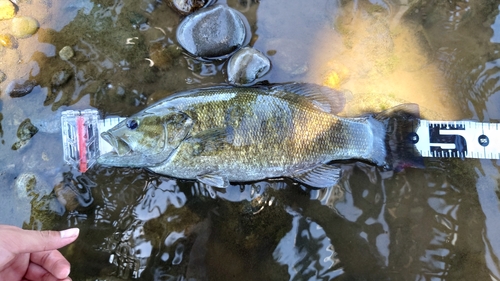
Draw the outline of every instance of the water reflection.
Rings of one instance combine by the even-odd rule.
[[[8,80],[0,84],[3,91],[11,79],[34,79],[38,85],[30,94],[20,98],[1,97],[0,205],[2,213],[0,221],[35,229],[77,226],[82,229],[79,240],[63,252],[73,262],[72,280],[181,280],[185,279],[208,280],[500,280],[498,232],[500,163],[496,161],[428,160],[425,169],[392,174],[362,163],[343,165],[344,177],[338,186],[316,191],[286,180],[234,185],[225,190],[208,188],[198,183],[160,177],[142,170],[95,167],[83,175],[71,170],[63,164],[57,115],[64,109],[98,108],[105,114],[129,115],[177,90],[225,82],[224,61],[202,62],[182,54],[176,47],[175,29],[181,17],[161,2],[153,0],[124,1],[20,1],[20,10],[47,14],[38,18],[42,26],[34,38],[19,41],[17,50],[3,50],[0,54]],[[268,55],[274,66],[268,78],[269,82],[297,81],[327,83],[352,90],[352,102],[345,114],[368,108],[377,109],[408,101],[421,103],[425,117],[444,119],[472,118],[481,121],[499,121],[498,66],[499,1],[418,1],[410,3],[384,1],[323,1],[306,4],[302,1],[226,1],[248,18],[253,34],[250,44]],[[25,146],[17,151],[11,150],[19,126],[27,117],[40,130]],[[57,55],[63,46],[71,46],[75,53],[73,60],[63,61]],[[71,76],[65,83],[53,83],[52,78],[62,70]],[[0,29],[7,30],[4,21]]]

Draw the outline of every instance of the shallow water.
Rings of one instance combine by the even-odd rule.
[[[425,159],[426,169],[408,169],[401,173],[383,172],[365,163],[344,164],[342,183],[329,189],[313,190],[284,179],[232,186],[226,190],[216,190],[215,199],[198,183],[165,178],[139,169],[93,167],[83,175],[63,163],[58,119],[61,110],[97,108],[105,115],[127,116],[176,91],[209,85],[225,83],[224,62],[201,62],[180,53],[176,46],[175,29],[181,19],[164,2],[151,0],[56,1],[46,0],[18,1],[18,14],[32,16],[40,22],[41,28],[33,37],[18,40],[18,49],[3,49],[0,53],[0,68],[8,77],[0,86],[0,138],[0,222],[36,229],[60,229],[72,226],[81,227],[80,239],[62,251],[71,262],[73,280],[474,280],[500,280],[500,255],[499,160]],[[272,71],[261,79],[272,83],[294,81],[317,83],[348,90],[350,99],[343,116],[382,110],[401,103],[414,102],[420,105],[423,117],[432,120],[468,119],[487,122],[500,122],[500,95],[498,91],[500,71],[500,1],[342,1],[320,0],[310,4],[296,0],[255,1],[229,0],[227,4],[243,13],[248,19],[252,33],[250,44],[269,56],[272,62]],[[13,99],[4,92],[13,79],[34,80],[38,85],[29,95]],[[28,117],[39,130],[24,147],[13,151],[18,126]],[[62,70],[72,75],[63,86],[50,85],[53,75]],[[57,54],[63,46],[71,46],[76,55],[68,61],[61,60]],[[0,33],[8,32],[10,21],[1,21]],[[146,58],[154,58],[156,66],[150,67]]]

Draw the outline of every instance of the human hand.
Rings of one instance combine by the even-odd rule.
[[[5,225],[0,225],[0,280],[19,281],[17,280],[48,281],[72,280],[69,278],[70,268],[70,264],[57,249],[65,246],[75,241],[79,233],[79,228],[74,228],[62,231],[42,231],[24,230],[17,227]]]

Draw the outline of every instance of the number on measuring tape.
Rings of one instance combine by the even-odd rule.
[[[423,157],[442,157],[451,158],[455,157],[466,158],[495,159],[500,159],[500,148],[499,144],[490,142],[491,140],[500,138],[500,129],[498,124],[490,123],[484,123],[469,121],[435,121],[421,120],[419,126],[412,139],[416,139],[415,145]]]

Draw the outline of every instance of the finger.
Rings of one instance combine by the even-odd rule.
[[[45,269],[39,265],[38,264],[30,263],[27,270],[23,280],[44,281],[51,281],[72,280],[69,278],[58,278]]]
[[[15,227],[7,227],[9,228],[2,227],[0,230],[1,235],[4,237],[10,236],[9,239],[12,243],[9,248],[13,254],[38,252],[57,249],[65,246],[77,239],[80,230],[77,228],[68,229],[63,231],[41,231],[25,230]]]
[[[59,251],[55,250],[50,251],[38,252],[31,254],[30,261],[40,266],[49,272],[57,278],[62,279],[68,277],[70,270],[70,264]]]

